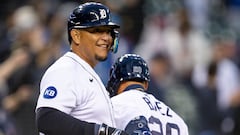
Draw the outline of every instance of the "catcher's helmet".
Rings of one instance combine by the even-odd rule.
[[[117,93],[117,89],[118,89],[121,82],[129,80],[139,81],[140,82],[144,81],[148,81],[150,80],[149,69],[147,64],[143,58],[136,54],[126,54],[118,58],[114,65],[111,67],[110,72],[110,78],[108,81],[107,85],[107,89],[109,92],[111,97],[116,95]]]
[[[117,51],[118,41],[118,33],[115,29],[114,31],[115,28],[120,28],[120,26],[115,23],[114,23],[111,21],[110,10],[104,5],[100,3],[92,2],[88,2],[83,4],[82,4],[75,8],[70,15],[68,19],[68,39],[70,44],[72,39],[70,35],[70,31],[73,29],[80,29],[93,27],[102,26],[107,26],[112,28],[113,29],[112,34],[113,40],[114,38],[114,43],[112,47],[112,51],[115,53]]]

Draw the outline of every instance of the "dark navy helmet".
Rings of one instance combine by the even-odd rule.
[[[73,29],[79,29],[95,27],[102,26],[107,26],[113,28],[112,35],[114,42],[112,50],[115,53],[117,51],[118,41],[118,33],[115,29],[114,31],[115,28],[119,28],[121,27],[117,24],[112,22],[109,8],[104,5],[100,3],[94,2],[89,2],[82,4],[75,8],[70,15],[68,19],[68,38],[70,43],[72,39],[71,40],[70,31]]]
[[[110,70],[110,77],[107,84],[107,89],[109,92],[111,97],[116,95],[117,94],[117,90],[119,87],[120,83],[124,81],[131,80],[140,82],[145,81],[149,81],[150,79],[149,69],[147,64],[143,58],[136,54],[125,54],[117,59],[117,60],[113,65]]]
[[[82,4],[75,8],[69,17],[68,22],[68,29],[77,28],[86,28],[100,26],[109,26],[113,28],[119,28],[120,26],[116,24],[111,21],[110,12],[110,10],[104,5],[100,3],[92,2],[89,2]]]

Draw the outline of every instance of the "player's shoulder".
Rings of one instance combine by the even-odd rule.
[[[66,55],[64,55],[57,60],[51,65],[48,68],[45,72],[42,79],[53,78],[68,77],[74,75],[75,69],[78,69],[74,67],[74,63],[68,60],[69,59],[64,56]]]
[[[139,103],[141,102],[141,98],[138,97],[142,97],[139,95],[141,95],[138,90],[128,90],[130,91],[125,91],[115,96],[111,97],[112,102],[116,105],[121,106],[126,106],[124,107],[128,106],[129,107],[134,106]],[[127,101],[127,105],[126,103]]]
[[[53,63],[47,70],[47,72],[52,72],[60,70],[63,72],[69,72],[67,73],[75,72],[75,70],[79,70],[83,69],[78,67],[83,67],[80,65],[84,65],[81,63],[83,63],[77,55],[71,52],[68,52],[66,53]]]
[[[173,108],[166,103],[160,100],[159,100],[152,95],[153,94],[145,93],[145,96],[149,98],[150,102],[154,102],[157,106],[161,108],[161,110],[166,110],[169,115],[171,115],[174,120],[175,118],[175,120],[180,122],[181,123],[185,123],[183,119],[178,113],[174,111],[174,108]]]
[[[125,91],[121,93],[116,96],[112,97],[115,99],[116,98],[117,99],[121,99],[125,98],[130,100],[131,99],[139,99],[139,96],[143,95],[142,94],[142,92],[138,90],[133,90],[135,89],[131,90]]]
[[[56,61],[46,70],[46,74],[52,74],[56,72],[60,72],[61,70],[61,73],[67,72],[71,72],[71,70],[70,70],[73,66],[71,62],[70,62],[65,59],[63,58],[65,57],[61,57]]]

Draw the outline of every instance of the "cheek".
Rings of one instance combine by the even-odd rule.
[[[84,45],[88,45],[89,47],[95,45],[96,44],[97,38],[94,36],[93,36],[86,35],[81,38],[83,46]]]
[[[114,40],[111,36],[110,40],[110,44],[113,45]]]

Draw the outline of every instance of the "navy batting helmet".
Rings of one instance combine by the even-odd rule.
[[[140,82],[144,81],[148,81],[150,80],[149,69],[147,64],[143,58],[136,54],[126,54],[118,58],[114,65],[111,67],[110,72],[110,78],[107,84],[107,89],[109,92],[111,97],[116,95],[117,93],[117,89],[118,89],[121,82],[129,80],[139,81]]]
[[[72,39],[70,35],[70,31],[73,29],[79,29],[95,27],[100,26],[107,26],[112,28],[113,29],[112,34],[113,40],[114,38],[114,43],[112,47],[112,50],[114,53],[117,52],[118,42],[118,33],[115,29],[114,31],[115,28],[120,28],[120,26],[118,24],[114,23],[111,21],[110,10],[104,5],[100,3],[92,2],[88,2],[83,4],[82,4],[75,8],[70,15],[68,19],[68,39],[70,43]]]

